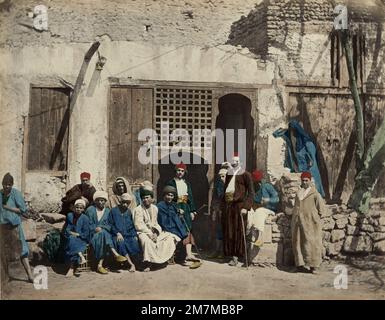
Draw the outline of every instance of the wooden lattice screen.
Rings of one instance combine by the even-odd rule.
[[[212,90],[202,89],[180,88],[155,88],[155,127],[158,135],[160,135],[163,129],[163,134],[169,134],[165,126],[161,127],[161,123],[168,122],[170,132],[180,129],[186,129],[192,137],[193,129],[206,129],[211,130],[212,126]],[[204,140],[202,137],[201,142],[201,147],[204,147]],[[189,145],[193,144],[192,138]],[[162,145],[162,147],[168,147],[168,145]]]

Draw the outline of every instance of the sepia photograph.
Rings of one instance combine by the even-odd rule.
[[[246,300],[385,300],[385,0],[0,0],[0,208],[1,300],[138,300],[137,317],[160,316],[243,315]],[[165,303],[179,300],[186,302],[182,310]]]

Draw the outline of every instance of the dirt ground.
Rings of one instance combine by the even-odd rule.
[[[281,270],[275,267],[251,267],[247,269],[240,266],[232,268],[223,262],[205,260],[200,268],[193,270],[180,265],[172,265],[165,268],[147,273],[141,272],[130,273],[126,271],[101,275],[94,272],[84,272],[78,277],[68,278],[48,267],[48,289],[35,290],[33,285],[25,281],[26,277],[20,265],[14,265],[10,271],[12,279],[3,290],[2,299],[153,299],[290,299],[385,299],[385,257],[376,257],[372,258],[358,259],[348,261],[331,261],[323,262],[319,275],[296,273],[291,269]],[[348,271],[348,289],[335,289],[333,283],[337,274],[332,271],[339,264],[344,264]]]

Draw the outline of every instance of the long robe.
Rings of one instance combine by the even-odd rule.
[[[104,208],[104,212],[100,220],[98,220],[96,206],[90,206],[85,213],[88,217],[90,221],[90,243],[93,247],[95,258],[99,260],[106,257],[110,252],[110,248],[113,248],[112,236],[110,235],[111,227],[108,220],[110,209],[108,208]],[[101,227],[101,231],[97,232],[94,230],[98,227]]]
[[[177,201],[179,196],[177,193],[176,199],[173,200],[177,203],[178,208],[183,210],[184,212],[183,216],[189,230],[191,231],[192,229],[192,223],[191,212],[195,212],[196,210],[195,203],[193,197],[191,185],[188,181],[184,180],[185,184],[186,182],[187,188],[188,198],[187,203]],[[175,179],[171,179],[166,185],[172,186],[176,189],[178,188],[177,187]]]
[[[65,260],[67,263],[80,264],[80,257],[78,254],[79,252],[83,253],[86,249],[89,242],[90,232],[90,222],[88,217],[83,213],[79,216],[75,225],[74,220],[74,213],[71,212],[67,214],[66,222],[64,231],[64,235],[66,239],[65,254]],[[70,234],[70,232],[74,232],[79,233],[78,237]]]
[[[18,237],[21,242],[21,252],[20,257],[27,257],[29,253],[28,245],[25,239],[24,232],[22,226],[22,221],[20,215],[8,210],[3,208],[3,199],[9,207],[16,208],[20,209],[21,213],[22,214],[26,213],[27,209],[24,199],[20,191],[14,188],[12,188],[7,200],[5,198],[4,191],[0,189],[0,224],[9,224],[17,228]]]
[[[223,240],[222,222],[222,218],[221,203],[223,201],[224,193],[224,187],[225,183],[223,181],[220,177],[217,177],[214,186],[211,203],[211,214],[213,215],[215,210],[216,217],[215,215],[215,221],[214,219],[213,225],[215,229],[215,238],[218,240]]]
[[[117,207],[121,204],[121,196],[118,191],[117,185],[120,179],[124,184],[125,185],[125,189],[124,193],[128,193],[132,196],[132,200],[129,206],[130,210],[132,211],[137,205],[136,198],[132,191],[131,187],[128,181],[128,180],[123,177],[118,177],[113,184],[112,189],[113,193],[109,198],[108,205],[110,209]]]
[[[178,215],[176,204],[174,202],[168,203],[162,201],[157,204],[158,212],[158,223],[163,230],[171,233],[177,236],[181,239],[184,239],[189,235],[186,228],[181,220]]]
[[[289,121],[289,126],[295,130],[296,144],[294,147],[288,130],[277,129],[273,134],[274,137],[282,137],[285,141],[287,145],[286,159],[285,159],[284,167],[290,168],[291,172],[299,172],[310,171],[312,175],[316,188],[322,197],[325,197],[325,195],[319,170],[316,146],[314,141],[296,120]]]
[[[111,227],[111,232],[114,246],[118,252],[120,254],[124,256],[128,255],[133,256],[138,254],[141,252],[138,240],[138,236],[134,225],[131,210],[129,209],[122,213],[118,206],[111,209],[109,216],[109,223]],[[123,237],[123,241],[117,241],[117,233],[120,233]]]
[[[134,224],[138,234],[143,253],[143,261],[154,263],[163,263],[169,260],[174,254],[176,247],[176,242],[182,240],[176,235],[166,231],[162,231],[161,227],[158,223],[158,208],[152,204],[147,210],[142,204],[133,210]],[[149,236],[153,235],[153,228],[158,232],[157,242],[152,241]]]
[[[69,190],[67,191],[65,197],[61,198],[62,204],[62,208],[60,213],[67,215],[70,212],[74,210],[73,206],[76,200],[82,198],[80,197],[85,197],[88,201],[87,207],[93,203],[93,196],[96,191],[95,187],[84,186],[81,184],[77,184]]]
[[[316,190],[314,186],[311,186],[311,189],[302,201],[297,194],[291,222],[292,241],[294,257],[296,266],[319,267],[322,261],[322,230],[321,217],[325,208],[324,201],[321,196]]]
[[[231,256],[243,257],[245,252],[244,241],[243,236],[246,231],[247,218],[246,214],[241,216],[241,209],[246,209],[248,212],[251,208],[253,203],[254,191],[251,174],[246,171],[242,174],[235,175],[235,191],[233,197],[233,201],[229,203],[225,202],[225,197],[222,202],[222,212],[224,213],[222,219],[224,255]],[[227,174],[225,184],[225,191],[229,184],[233,175]],[[242,224],[242,220],[243,218],[243,227]]]

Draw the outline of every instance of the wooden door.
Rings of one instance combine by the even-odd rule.
[[[28,120],[28,137],[27,160],[26,170],[31,171],[50,171],[55,172],[67,170],[68,139],[69,111],[69,90],[61,88],[47,88],[33,87],[31,90],[31,105]]]
[[[123,176],[127,178],[132,182],[139,179],[146,179],[152,181],[152,168],[151,164],[142,165],[138,159],[138,153],[139,149],[144,142],[138,141],[138,135],[141,130],[147,128],[153,128],[153,90],[149,89],[120,87],[112,87],[110,93],[109,122],[109,144],[108,167],[108,179],[110,186],[116,177]]]
[[[385,96],[377,95],[367,95],[365,98],[365,107],[364,111],[365,127],[365,146],[369,146],[374,136],[382,122],[384,118],[385,112]],[[374,188],[372,195],[374,198],[385,197],[385,171],[383,168],[382,172],[378,172],[379,178],[375,187]]]
[[[354,149],[355,137],[353,129],[354,121],[354,111],[353,102],[349,96],[320,94],[290,94],[290,103],[289,118],[297,120],[301,122],[305,130],[316,142],[318,161],[320,171],[326,199],[335,202],[339,202],[348,198],[354,184]]]

